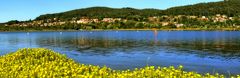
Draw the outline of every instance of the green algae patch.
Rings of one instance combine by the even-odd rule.
[[[73,60],[68,58],[64,55],[58,53],[48,49],[40,48],[34,48],[32,49],[21,49],[13,53],[8,54],[0,57],[0,78],[17,78],[34,77],[39,78],[37,77],[45,78],[64,77],[69,78],[67,77],[74,78],[222,78],[226,77],[224,75],[220,75],[217,73],[213,75],[211,75],[207,73],[203,75],[195,72],[187,72],[182,70],[183,66],[180,66],[176,68],[172,67],[174,66],[166,67],[160,67],[148,66],[144,68],[141,68],[133,70],[123,70],[125,71],[117,70],[112,70],[112,69],[105,66],[103,67],[96,66],[90,65],[86,65],[78,63]],[[237,77],[240,78],[239,74]]]

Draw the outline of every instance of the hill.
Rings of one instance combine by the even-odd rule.
[[[89,8],[79,9],[65,12],[61,13],[51,14],[42,15],[36,18],[36,20],[50,19],[53,18],[60,18],[62,20],[69,20],[73,18],[73,17],[77,17],[77,18],[81,17],[96,18],[103,18],[107,17],[118,18],[126,18],[132,16],[141,16],[146,17],[159,15],[161,14],[161,10],[153,9],[142,9],[142,10],[131,8],[122,8],[120,9],[116,8],[100,7],[91,7]]]
[[[219,14],[223,14],[229,16],[233,16],[240,15],[240,0],[224,0],[226,1],[215,2],[205,3],[201,3],[193,5],[182,6],[178,7],[173,7],[168,9],[164,11],[164,14],[171,15],[194,15],[198,16],[200,15],[209,16]]]
[[[165,10],[151,9],[143,9],[125,8],[117,8],[99,7],[94,7],[79,9],[74,10],[60,13],[50,14],[42,15],[36,18],[36,20],[50,19],[54,18],[58,18],[62,20],[70,20],[74,17],[78,18],[82,17],[95,18],[103,18],[107,17],[116,18],[126,18],[135,16],[148,17],[152,16],[171,15],[185,15],[208,16],[219,14],[223,14],[229,16],[236,16],[240,15],[240,0],[226,0],[224,1],[216,2],[202,3],[191,5],[182,6],[174,7]]]

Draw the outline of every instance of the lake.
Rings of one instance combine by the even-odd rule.
[[[69,32],[65,31],[61,32],[60,31],[54,32],[0,32],[0,55],[6,54],[10,52],[14,52],[20,48],[48,48],[66,55],[71,58],[80,63],[104,66],[105,65],[113,69],[121,70],[138,68],[143,67],[148,65],[159,66],[174,66],[183,65],[185,71],[195,71],[200,73],[204,73],[208,72],[213,73],[218,72],[224,74],[240,74],[240,31],[112,31],[75,31]]]

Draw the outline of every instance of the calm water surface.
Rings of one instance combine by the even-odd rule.
[[[98,65],[102,66],[105,65],[114,69],[122,70],[127,69],[131,69],[143,67],[147,65],[162,66],[172,66],[184,65],[184,70],[189,71],[196,71],[200,73],[204,73],[208,72],[212,73],[217,72],[224,74],[240,74],[240,31],[80,31],[78,32],[0,32],[0,55],[15,51],[20,48],[28,48],[26,47],[34,48],[39,47],[52,49],[59,52],[64,54],[80,63]]]

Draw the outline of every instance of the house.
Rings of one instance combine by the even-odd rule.
[[[59,22],[59,25],[61,25],[65,24],[65,22]]]
[[[59,19],[57,18],[53,18],[54,21],[57,21]]]
[[[48,23],[44,23],[43,26],[48,26]]]
[[[233,17],[229,17],[230,20],[234,20]]]
[[[123,19],[119,18],[105,18],[101,21],[106,22],[110,22],[121,21]]]
[[[221,17],[221,14],[216,14],[216,17]]]
[[[162,26],[167,26],[171,23],[167,22],[162,22],[162,24],[161,22]]]
[[[197,18],[197,16],[189,16],[189,18],[193,19]]]
[[[225,15],[223,15],[217,14],[213,19],[214,22],[226,22],[228,19],[228,17]],[[233,19],[231,18],[229,18],[229,19]]]
[[[210,19],[205,16],[202,16],[202,17],[198,19],[204,21],[210,21],[208,20]]]
[[[75,22],[77,21],[74,20],[70,21],[70,23],[77,23]]]
[[[184,26],[184,24],[176,24],[174,25],[178,28]]]
[[[92,22],[99,23],[99,19],[92,19]]]
[[[113,22],[113,18],[105,18],[101,21],[106,22]]]
[[[76,21],[76,23],[81,24],[86,24],[92,22],[90,19],[86,18],[82,18],[82,19]]]

